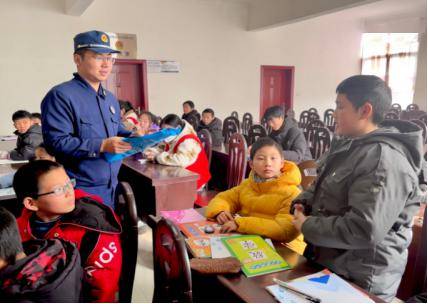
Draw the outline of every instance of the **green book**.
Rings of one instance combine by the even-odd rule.
[[[242,235],[238,236],[222,237],[222,241],[232,255],[240,261],[242,265],[242,270],[247,277],[250,277],[275,272],[289,269],[291,268],[287,262],[264,240],[259,235]]]

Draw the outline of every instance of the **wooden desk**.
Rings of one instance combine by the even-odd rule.
[[[178,210],[182,209],[193,208],[194,202],[196,198],[197,182],[199,175],[183,168],[179,167],[166,166],[147,162],[142,164],[138,161],[138,157],[132,156],[124,160],[119,175],[119,180],[123,180],[129,182],[133,189],[136,199],[139,215],[147,216],[149,214],[160,215],[160,211],[165,210]]]

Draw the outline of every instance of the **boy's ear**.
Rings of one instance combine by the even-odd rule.
[[[249,164],[250,168],[253,169],[253,161],[251,160],[250,159]]]
[[[32,211],[38,211],[37,200],[36,200],[33,198],[29,197],[25,197],[23,200],[24,207]]]
[[[366,119],[371,120],[371,118],[373,115],[373,106],[369,102],[365,102],[358,110],[358,111],[360,114],[362,119]]]

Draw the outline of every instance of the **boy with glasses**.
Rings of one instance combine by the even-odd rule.
[[[18,224],[22,240],[59,238],[74,243],[79,249],[85,273],[83,281],[83,301],[112,302],[116,301],[116,295],[121,268],[121,251],[120,240],[121,226],[112,209],[88,196],[84,196],[76,199],[74,188],[75,182],[68,177],[63,167],[58,163],[47,160],[39,160],[27,164],[21,167],[14,176],[13,185],[18,201],[23,204],[25,208],[18,220]]]

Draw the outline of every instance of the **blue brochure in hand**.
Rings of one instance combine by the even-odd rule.
[[[169,128],[167,129],[162,129],[161,131],[157,132],[147,135],[134,137],[124,138],[123,140],[130,143],[132,145],[132,149],[124,153],[117,154],[109,153],[104,153],[106,160],[111,163],[116,161],[123,160],[122,159],[137,153],[142,152],[146,149],[159,143],[163,141],[167,138],[171,136],[176,136],[181,133],[181,128],[173,129]]]

